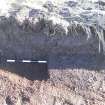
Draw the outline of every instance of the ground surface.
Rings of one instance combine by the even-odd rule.
[[[105,0],[0,0],[0,59],[1,57],[3,62],[4,58],[13,59],[41,59],[48,60],[48,72],[41,65],[42,71],[39,72],[39,69],[34,69],[37,71],[31,71],[35,68],[32,66],[26,70],[28,66],[24,67],[19,64],[15,67],[16,71],[12,70],[11,68],[4,70],[0,63],[0,105],[105,105],[105,57],[96,55],[102,50],[105,50]]]
[[[50,60],[49,61],[48,65],[50,78],[49,78],[46,80],[41,80],[43,81],[37,80],[33,80],[33,81],[26,78],[10,72],[2,70],[0,70],[0,105],[105,105],[105,70],[102,63],[101,64],[100,66],[101,70],[96,70],[97,66],[98,63],[99,65],[99,60],[100,59],[95,60],[94,56],[90,61],[90,59],[88,56],[79,58],[75,56],[67,57],[63,56],[65,57],[57,57]],[[92,59],[93,59],[96,61],[92,63]],[[90,67],[89,63],[89,61],[91,65]],[[79,64],[80,66],[76,65]],[[76,61],[75,62],[75,63],[72,62]],[[87,66],[87,64],[88,65],[88,69]],[[85,60],[85,63],[82,62],[84,62]],[[94,63],[94,67],[93,65]],[[102,69],[103,67],[103,71]]]

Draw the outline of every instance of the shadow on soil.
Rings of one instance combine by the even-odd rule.
[[[10,72],[13,73],[14,73],[23,77],[25,77],[30,80],[47,80],[49,77],[49,71],[47,70],[71,70],[76,69],[93,70],[97,71],[104,70],[105,68],[105,56],[101,55],[98,54],[98,55],[81,54],[80,54],[71,54],[73,55],[65,56],[61,55],[57,56],[50,56],[48,59],[48,64],[31,63],[25,63],[19,62],[13,63],[1,62],[0,67],[1,70],[5,70]]]
[[[105,56],[102,54],[94,54],[96,55],[88,54],[72,54],[68,56],[61,56],[63,55],[54,57],[53,56],[49,59],[51,59],[49,62],[49,69],[56,69],[54,70],[58,69],[60,70],[64,70],[71,69],[69,70],[74,69],[79,69],[94,70],[98,71],[100,70],[104,70],[105,68]]]
[[[3,70],[10,71],[8,72],[14,73],[21,76],[26,78],[30,80],[47,80],[49,77],[47,64],[43,64],[39,63],[41,64],[37,63],[24,63],[20,62],[12,63],[5,63],[7,62],[3,63],[0,65],[0,69]]]
[[[51,70],[65,70],[70,69],[68,70],[77,69],[82,69],[91,70],[95,70],[99,71],[100,70],[105,69],[105,64],[104,66],[105,62],[105,56],[100,55],[96,55],[82,54],[71,54],[73,55],[65,56],[53,56],[48,59],[48,64],[31,63],[24,63],[20,62],[12,63],[2,62],[0,65],[0,69],[8,71],[14,73],[23,77],[25,77],[30,80],[47,80],[49,78],[49,74],[48,69]]]

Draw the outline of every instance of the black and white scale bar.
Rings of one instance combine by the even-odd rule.
[[[13,63],[17,62],[30,63],[47,63],[47,61],[43,61],[39,60],[40,61],[34,60],[19,60],[7,59],[6,62],[10,63],[8,62]]]

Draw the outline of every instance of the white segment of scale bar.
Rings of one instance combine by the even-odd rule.
[[[47,63],[47,61],[35,61],[27,60],[23,60],[19,62],[28,63],[33,63],[31,62],[36,63]],[[16,60],[12,60],[8,59],[7,62],[16,62]]]
[[[33,62],[40,63],[47,63],[47,61],[36,61],[26,60],[22,60],[22,62],[29,63]]]
[[[15,60],[7,60],[7,62],[15,62]]]

